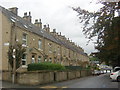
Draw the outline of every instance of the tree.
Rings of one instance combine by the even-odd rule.
[[[97,37],[97,40],[95,44],[97,46],[95,47],[98,51],[96,55],[99,58],[103,61],[104,61],[108,64],[110,64],[114,66],[116,65],[120,65],[119,61],[120,55],[120,45],[119,47],[120,43],[119,44],[120,40],[120,28],[119,30],[120,22],[120,17],[117,17],[115,16],[116,8],[118,4],[117,2],[101,2],[103,5],[102,9],[101,7],[97,12],[90,12],[86,10],[79,8],[81,7],[75,8],[73,6],[73,10],[77,12],[80,20],[80,23],[83,23],[83,32],[89,40],[91,40],[95,37]]]
[[[16,65],[16,69],[20,67],[21,65],[21,60],[23,55],[26,50],[26,48],[22,47],[22,45],[18,43],[17,42],[16,46],[11,46],[9,47],[8,56],[9,61],[10,65],[12,68],[13,70],[13,61],[14,59],[13,54],[15,54]],[[15,49],[15,52],[12,51]]]

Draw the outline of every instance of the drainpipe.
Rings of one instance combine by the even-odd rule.
[[[44,32],[43,35],[43,63],[45,60],[45,43]]]
[[[12,69],[13,74],[12,74],[12,82],[13,82],[13,85],[15,83],[16,80],[16,55],[15,54],[16,53],[16,49],[15,48],[16,48],[16,30],[15,30],[15,23],[13,21],[12,30],[11,30],[12,32],[11,32],[11,35],[13,34],[13,31],[15,35],[15,38],[14,37],[12,38],[12,36],[11,37],[12,40],[14,38],[14,42],[11,42],[11,45],[15,45],[15,48],[13,49],[13,69]],[[14,35],[13,36],[14,36]]]

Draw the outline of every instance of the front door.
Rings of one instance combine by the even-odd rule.
[[[32,54],[32,63],[35,63],[36,61],[36,55],[34,54]]]

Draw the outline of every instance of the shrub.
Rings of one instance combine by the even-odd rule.
[[[82,67],[78,66],[66,66],[64,67],[68,70],[82,70]]]
[[[53,64],[48,62],[44,62],[42,63],[36,63],[28,64],[28,69],[27,67],[28,71],[44,70],[65,70],[65,67],[59,64]]]

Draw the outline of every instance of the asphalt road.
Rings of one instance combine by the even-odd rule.
[[[8,82],[3,82],[2,87],[7,88],[119,88],[120,90],[120,82],[113,81],[109,78],[109,74],[101,74],[103,75],[95,76],[90,76],[77,79],[66,81],[54,83],[42,85],[32,86],[21,85],[15,84],[15,85]]]
[[[82,78],[73,80],[61,82],[60,83],[50,84],[43,86],[42,85],[43,89],[45,87],[49,87],[49,86],[53,87],[51,86],[56,87],[71,88],[120,88],[120,82],[113,81],[109,78],[109,74],[101,74],[103,75],[95,76],[84,77]]]

